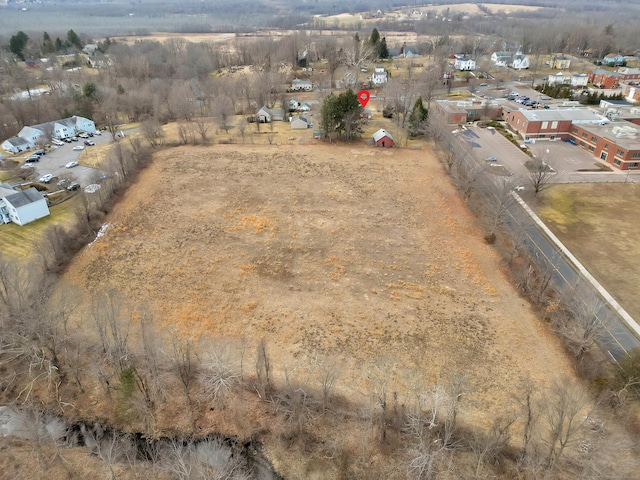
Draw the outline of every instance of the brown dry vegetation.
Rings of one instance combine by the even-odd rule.
[[[471,393],[463,405],[462,419],[483,429],[500,413],[509,410],[521,381],[531,377],[541,391],[558,375],[571,375],[571,367],[557,341],[537,319],[500,270],[498,257],[482,240],[482,236],[433,155],[427,151],[317,145],[299,146],[222,145],[213,147],[182,147],[163,150],[109,215],[107,234],[85,249],[72,262],[64,280],[94,293],[116,288],[128,303],[150,310],[162,330],[201,339],[246,339],[250,353],[259,339],[265,339],[277,383],[283,384],[285,369],[299,369],[296,378],[318,358],[338,359],[343,366],[336,390],[351,402],[368,404],[382,370],[399,405],[409,404],[422,389],[447,381],[452,372],[465,372]],[[264,427],[269,417],[264,407],[229,418],[210,416],[198,420],[202,431],[221,429],[243,436]],[[303,478],[307,458],[290,462],[291,449],[267,437],[269,458],[290,478]],[[157,417],[160,431],[180,429],[184,413],[174,409]],[[111,408],[98,389],[85,398],[87,412]],[[355,452],[358,448],[356,428],[343,441]],[[342,424],[324,425],[326,438],[335,437]],[[371,468],[383,473],[382,457],[372,461]],[[77,317],[78,327],[86,329],[87,317]]]
[[[637,294],[637,286],[640,279],[640,247],[635,238],[635,230],[640,216],[637,211],[637,206],[640,199],[640,187],[634,183],[588,183],[572,185],[555,185],[545,192],[537,211],[547,224],[568,248],[609,291],[634,318],[640,318],[640,298]]]

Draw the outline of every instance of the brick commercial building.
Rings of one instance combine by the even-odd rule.
[[[638,134],[640,126],[626,121],[616,121],[605,125],[591,124],[573,125],[571,133],[572,138],[576,141],[577,145],[590,152],[596,157],[622,170],[638,170],[640,163],[640,138]]]
[[[567,138],[570,136],[573,126],[577,124],[597,124],[608,120],[604,117],[586,108],[566,108],[568,109],[548,110],[533,110],[521,109],[509,112],[506,116],[507,123],[511,129],[515,131],[526,141],[539,139],[552,140]]]

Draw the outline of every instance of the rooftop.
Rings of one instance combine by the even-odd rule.
[[[4,198],[5,201],[11,203],[12,207],[18,208],[23,206],[43,199],[44,198],[38,190],[33,187],[29,188],[29,189],[9,195]]]
[[[614,144],[628,151],[640,151],[640,136],[637,135],[640,131],[640,126],[624,120],[609,123],[605,125],[593,124],[586,124],[578,126],[588,132],[596,136],[609,140]]]
[[[543,110],[537,109],[539,110],[518,109],[528,121],[564,121],[568,120],[572,121],[589,122],[599,122],[603,120],[602,116],[589,109],[583,108],[574,108],[555,109]]]

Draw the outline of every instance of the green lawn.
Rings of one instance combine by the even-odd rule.
[[[545,191],[536,209],[537,213],[560,239],[589,271],[627,311],[631,316],[640,322],[640,296],[637,289],[640,284],[640,186],[633,183],[593,183],[589,184],[555,185]]]
[[[39,241],[46,227],[53,223],[62,224],[68,224],[74,221],[74,216],[73,211],[77,200],[75,197],[63,203],[50,208],[51,215],[23,226],[12,223],[6,224],[0,224],[0,253],[13,257],[24,258],[28,257],[32,253],[34,245]]]

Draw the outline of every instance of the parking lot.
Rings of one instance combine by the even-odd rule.
[[[527,148],[538,158],[542,159],[558,172],[559,177],[575,177],[582,174],[589,175],[594,180],[592,172],[599,171],[598,165],[605,165],[588,152],[576,145],[561,140],[556,141],[539,141],[527,144]],[[529,172],[524,165],[530,157],[496,130],[481,128],[474,126],[467,126],[467,131],[459,134],[472,149],[479,161],[491,156],[496,156],[496,163],[504,165],[514,175],[525,175]],[[608,173],[605,169],[602,173],[610,176],[622,173],[614,169]]]
[[[79,139],[79,142],[66,143],[61,146],[52,146],[52,149],[45,155],[41,156],[39,162],[34,163],[36,174],[35,178],[36,180],[45,175],[50,174],[55,178],[50,182],[53,184],[62,179],[67,179],[71,182],[77,182],[83,187],[94,182],[105,173],[98,169],[84,165],[81,162],[77,167],[69,168],[64,167],[70,162],[78,160],[81,154],[85,151],[90,155],[93,147],[84,145],[84,139]],[[89,139],[97,145],[107,143],[112,139],[108,132],[101,132],[102,136],[95,136]],[[73,150],[73,148],[79,146],[84,146],[84,150]]]

